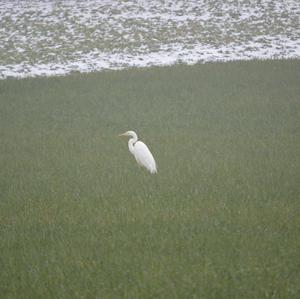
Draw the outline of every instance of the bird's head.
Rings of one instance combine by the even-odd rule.
[[[137,138],[137,134],[133,131],[126,131],[125,133],[117,135],[120,136],[125,136],[133,138]]]

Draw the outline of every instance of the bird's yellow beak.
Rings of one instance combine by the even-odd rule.
[[[119,134],[118,137],[125,136],[125,133],[121,134]]]

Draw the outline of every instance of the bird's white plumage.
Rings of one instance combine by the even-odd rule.
[[[138,141],[138,139],[137,134],[133,131],[128,131],[123,134],[119,135],[120,136],[129,136],[130,138],[128,142],[128,146],[130,151],[134,156],[136,160],[139,165],[145,167],[151,174],[157,173],[157,169],[155,160],[154,159],[152,154],[146,144],[145,145],[142,141]]]
[[[151,173],[155,173],[157,172],[156,163],[147,145],[140,141],[137,141],[134,145],[135,150],[134,153],[135,158],[138,164],[144,167]]]

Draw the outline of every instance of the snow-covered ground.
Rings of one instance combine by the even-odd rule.
[[[8,1],[0,0],[0,78],[59,75],[67,74],[74,71],[87,72],[109,69],[118,69],[130,67],[142,67],[156,65],[168,65],[176,63],[186,63],[191,64],[199,62],[278,58],[300,58],[300,0],[294,0],[222,0],[178,0],[155,0],[151,1],[141,0],[87,0],[83,1],[69,0],[14,0]]]

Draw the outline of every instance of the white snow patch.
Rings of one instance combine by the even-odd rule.
[[[78,1],[74,0],[56,1],[13,0],[9,1],[0,0],[0,78],[63,75],[74,71],[87,72],[134,67],[144,67],[156,65],[169,65],[180,62],[190,64],[201,62],[282,58],[300,58],[300,27],[299,23],[300,5],[299,0],[262,0],[258,2],[246,1],[239,1],[233,4],[231,0],[220,1],[192,0],[182,1],[164,0],[133,0],[124,2],[120,0],[94,0]]]

